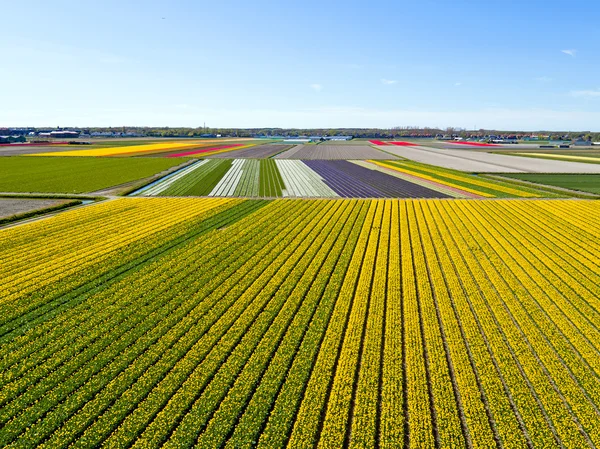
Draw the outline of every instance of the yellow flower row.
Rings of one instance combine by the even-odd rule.
[[[165,199],[129,198],[92,205],[41,221],[10,229],[0,234],[0,241],[10,240],[15,236],[28,235],[28,243],[21,244],[15,253],[7,248],[0,255],[1,265],[0,274],[3,278],[3,288],[0,294],[0,303],[14,300],[74,274],[92,264],[96,264],[116,254],[122,249],[142,240],[194,217],[200,216],[219,206],[236,203],[223,199],[202,203],[189,199],[184,199],[171,202]],[[58,226],[53,239],[46,239],[48,228]],[[97,216],[102,217],[102,225],[95,227],[89,226],[96,221]],[[77,226],[70,226],[73,215],[77,221]],[[48,242],[41,246],[40,241]]]
[[[442,184],[486,197],[494,197],[495,195],[469,188],[450,182],[445,179],[439,179],[436,174],[444,178],[466,183],[495,191],[504,193],[518,197],[537,197],[540,195],[519,189],[504,186],[500,184],[479,179],[472,175],[464,175],[449,173],[448,171],[438,170],[434,168],[419,166],[419,171],[415,170],[411,170],[410,162],[403,162],[401,167],[397,164],[385,161],[369,161],[379,165],[429,180],[437,182]],[[425,175],[421,171],[428,171],[432,176]]]
[[[29,323],[27,331],[1,340],[0,379],[0,446],[23,440],[55,446],[68,444],[185,447],[374,447],[600,447],[600,383],[600,263],[600,207],[597,202],[573,200],[334,200],[257,202],[220,199],[188,199],[136,198],[107,202],[61,214],[53,218],[0,232],[0,275],[8,281],[0,311],[27,310],[76,293],[73,288],[86,284],[86,293],[54,317]],[[109,285],[83,279],[96,267],[110,270],[118,252],[121,265],[138,261],[137,247],[153,244],[175,229],[178,236],[220,216],[217,211],[233,211],[256,204],[263,206],[240,220],[193,238],[158,260],[148,262]],[[0,322],[5,332],[13,325],[3,312]]]
[[[407,167],[400,167],[393,164],[389,164],[385,162],[372,160],[371,163],[387,168],[403,173],[407,174],[450,187],[457,189],[483,197],[493,198],[495,195],[466,187],[440,179],[434,176],[430,176],[417,171],[411,170]]]
[[[120,156],[132,154],[145,154],[170,151],[190,149],[219,144],[224,143],[228,143],[237,141],[237,139],[214,139],[212,140],[194,140],[190,141],[184,140],[180,141],[126,146],[119,146],[107,148],[86,149],[69,151],[38,153],[32,154],[28,156]]]

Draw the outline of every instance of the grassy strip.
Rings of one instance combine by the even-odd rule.
[[[57,205],[46,208],[36,210],[13,215],[8,217],[0,218],[0,225],[11,223],[21,220],[53,212],[79,205],[83,202],[79,200],[75,200],[67,203]]]
[[[541,190],[546,190],[553,193],[564,196],[571,196],[580,198],[591,199],[597,198],[600,193],[600,175],[592,174],[588,175],[576,174],[541,174],[537,173],[517,174],[510,173],[498,175],[484,175],[489,178],[500,178],[517,185],[532,186]],[[582,185],[590,190],[580,189]],[[591,187],[586,185],[591,183]]]

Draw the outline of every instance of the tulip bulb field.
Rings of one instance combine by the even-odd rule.
[[[68,157],[56,153],[10,157],[13,176],[0,181],[6,192],[86,192],[134,181],[129,192],[96,196],[65,209],[0,227],[0,447],[215,448],[593,448],[600,446],[600,203],[593,199],[572,199],[568,193],[523,180],[483,176],[396,158],[375,158],[372,151],[360,159],[338,159],[345,150],[321,148],[321,156],[294,159],[287,146],[260,147],[234,140],[221,144],[153,144],[73,151]],[[61,175],[44,177],[43,166]]]

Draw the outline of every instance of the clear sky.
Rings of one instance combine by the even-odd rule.
[[[117,126],[124,125],[179,126],[249,127],[344,127],[447,126],[507,129],[600,130],[600,2],[589,0],[539,0],[335,1],[244,1],[70,0],[39,1],[7,0],[0,5],[0,126]]]

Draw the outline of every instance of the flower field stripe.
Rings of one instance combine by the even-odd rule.
[[[391,163],[372,160],[369,160],[368,162],[395,170],[404,173],[422,178],[426,180],[448,186],[452,188],[460,190],[477,195],[483,197],[491,198],[495,197],[495,195],[485,192],[462,186],[451,182],[445,181],[435,177],[415,171],[403,166],[393,165]]]
[[[458,141],[447,141],[446,143],[452,144],[463,145],[475,146],[482,147],[502,147],[500,146],[502,145],[479,142]]]
[[[350,177],[348,174],[336,168],[334,164],[328,161],[311,160],[303,162],[321,176],[325,183],[341,197],[376,198],[386,196],[384,193],[358,179]]]
[[[479,248],[475,242],[469,242],[470,233],[465,233],[464,223],[457,219],[456,209],[451,209],[443,202],[434,203],[440,214],[441,221],[436,221],[447,232],[445,240],[449,246],[455,264],[460,273],[470,273],[472,276],[461,276],[465,286],[470,286],[469,290],[478,293],[465,295],[466,305],[472,313],[497,370],[503,374],[502,379],[516,414],[520,410],[519,415],[523,423],[525,436],[531,440],[533,447],[550,447],[561,443],[553,423],[520,362],[514,349],[510,344],[492,308],[493,301],[501,301],[500,292],[494,286],[485,269],[489,259],[475,257],[472,248]],[[463,303],[457,302],[457,306]],[[452,250],[454,244],[456,249]]]
[[[476,434],[478,443],[489,447],[500,445],[499,437],[494,430],[496,426],[490,411],[487,396],[477,372],[474,368],[474,364],[469,348],[466,343],[463,332],[454,314],[452,293],[445,272],[441,269],[435,246],[431,240],[428,232],[430,217],[424,218],[423,202],[414,202],[421,244],[424,250],[424,254],[432,259],[426,261],[430,284],[435,287],[432,292],[432,296],[450,373],[461,420],[461,426],[466,440],[472,445],[472,438]]]
[[[227,386],[223,393],[227,392],[227,396],[218,399],[218,410],[214,410],[212,419],[196,443],[197,447],[214,447],[222,445],[229,434],[230,430],[252,390],[252,386],[257,384],[277,349],[281,347],[283,339],[287,332],[296,329],[300,335],[316,309],[320,295],[307,295],[308,290],[313,283],[328,256],[334,240],[326,241],[339,225],[345,223],[344,216],[349,204],[339,204],[322,220],[327,220],[326,226],[318,237],[311,245],[304,259],[294,270],[284,285],[285,288],[279,290],[277,295],[283,295],[286,299],[284,305],[250,357],[245,363],[241,372],[233,371],[235,384],[231,385],[232,380],[222,382]],[[221,373],[234,358],[233,353],[226,365],[224,365],[211,383],[209,389],[220,387],[219,382]],[[194,423],[197,433],[206,423],[206,418],[199,421],[197,417]],[[173,439],[166,446],[178,447],[186,442]],[[195,413],[190,413],[186,417],[193,417]],[[212,401],[202,401],[207,404]]]
[[[600,268],[600,243],[596,242],[594,238],[595,232],[600,231],[600,228],[594,229],[579,221],[578,216],[585,216],[587,223],[594,222],[598,217],[594,217],[591,211],[585,210],[563,212],[558,206],[550,214],[543,204],[537,203],[534,206],[536,216],[544,217],[542,224],[549,234],[549,238],[556,242],[559,247],[565,245],[577,254],[577,259],[588,268],[595,272]],[[528,222],[532,222],[527,211],[517,205],[512,205],[513,208],[520,211],[520,216],[526,218]],[[575,231],[573,225],[581,225],[580,230]]]
[[[464,416],[462,412],[462,402],[457,393],[455,384],[453,380],[453,366],[449,364],[444,346],[444,337],[434,312],[425,313],[424,310],[435,311],[434,289],[432,284],[426,281],[428,277],[428,269],[425,259],[424,249],[420,240],[416,217],[417,200],[408,204],[407,210],[409,219],[408,225],[410,234],[413,266],[416,278],[425,282],[416,282],[417,302],[417,308],[422,338],[424,342],[423,349],[431,396],[435,412],[435,423],[434,434],[438,443],[442,448],[457,445],[462,446],[467,445],[470,440],[464,425]]]
[[[565,239],[562,233],[557,231],[558,226],[549,226],[543,221],[532,222],[522,211],[510,204],[506,204],[505,210],[509,218],[520,221],[526,228],[534,230],[539,226],[544,230],[544,237],[543,241],[534,236],[536,255],[549,268],[563,280],[568,282],[570,287],[576,291],[579,299],[588,295],[585,294],[599,295],[598,286],[600,282],[600,276],[598,272],[599,265],[594,262],[600,255],[589,238],[577,241]],[[588,317],[598,325],[600,321],[599,311],[585,302],[581,305],[586,309],[584,315]],[[547,256],[553,254],[559,259],[569,263],[558,265]],[[570,248],[570,251],[565,251],[564,248]],[[563,277],[564,273],[568,273],[567,277]],[[567,281],[570,277],[571,282]]]
[[[107,286],[118,281],[132,271],[147,263],[151,258],[160,256],[175,246],[180,245],[188,239],[207,231],[213,224],[217,226],[221,223],[226,222],[231,218],[235,219],[256,209],[252,204],[240,204],[240,207],[234,206],[233,210],[234,214],[230,216],[228,210],[222,208],[206,219],[197,229],[191,230],[186,226],[179,226],[168,230],[168,236],[161,233],[156,234],[153,238],[133,247],[133,252],[128,250],[122,251],[114,258],[108,261],[111,263],[101,270],[98,266],[92,266],[83,271],[76,274],[76,284],[70,281],[62,282],[47,292],[42,291],[43,295],[43,301],[31,304],[31,299],[25,308],[11,307],[11,313],[4,313],[7,322],[2,326],[2,336],[0,343],[4,342],[6,348],[11,354],[15,352],[6,342],[20,335],[25,331],[29,331],[28,335],[37,345],[42,337],[48,337],[50,332],[44,330],[45,323],[54,316],[71,308],[77,309],[86,296],[79,296],[91,289],[96,289],[98,285]],[[21,349],[25,346],[29,350],[31,345],[23,345],[19,341],[16,348]],[[64,328],[55,329],[51,327],[54,332],[64,331]],[[36,332],[30,331],[31,326],[36,326]],[[85,279],[87,283],[82,283],[80,279]]]
[[[208,160],[199,168],[195,170],[171,185],[168,188],[161,192],[161,196],[178,196],[207,195],[214,187],[231,166],[231,161],[225,160],[221,161],[213,160]]]
[[[600,354],[597,343],[598,339],[598,329],[591,321],[586,320],[587,316],[579,310],[576,303],[580,298],[591,297],[597,297],[598,293],[582,292],[576,295],[568,295],[568,292],[563,291],[563,296],[545,295],[536,297],[535,307],[539,307],[544,320],[536,325],[546,333],[552,328],[558,337],[549,342],[545,337],[546,342],[553,348],[570,377],[580,385],[586,398],[594,404],[600,403],[600,395],[597,386],[600,370],[597,361]],[[543,300],[548,296],[555,300],[550,304]],[[595,413],[600,416],[597,405],[593,405]],[[592,380],[590,373],[595,373],[596,380]],[[563,298],[570,298],[571,302],[565,302]],[[539,287],[544,289],[544,285],[538,282]],[[532,314],[540,315],[533,310]],[[557,285],[557,280],[552,285]]]
[[[275,160],[278,169],[281,175],[285,188],[282,192],[283,196],[308,197],[337,197],[338,195],[325,184],[319,176],[301,161],[297,160]]]
[[[554,212],[551,210],[549,214],[554,217],[560,217],[570,225],[576,227],[578,231],[585,233],[587,235],[593,235],[600,230],[600,226],[598,223],[598,219],[600,216],[596,210],[588,204],[577,204],[576,207],[566,207],[570,204],[560,203]],[[548,209],[543,204],[538,206],[548,211]],[[573,215],[574,213],[578,215]]]
[[[398,178],[389,175],[380,171],[368,169],[358,164],[355,164],[349,161],[326,161],[323,163],[334,168],[348,176],[354,182],[358,179],[365,184],[375,189],[380,192],[380,196],[388,197],[429,198],[441,198],[446,197],[446,195]]]
[[[534,397],[538,404],[537,410],[543,413],[557,441],[562,438],[568,441],[577,441],[582,447],[586,445],[583,441],[579,441],[580,435],[569,415],[564,413],[560,398],[556,396],[554,387],[540,373],[539,368],[535,369],[539,364],[539,359],[531,352],[523,333],[518,333],[518,326],[511,315],[506,314],[509,310],[503,299],[513,295],[512,291],[507,289],[497,271],[487,258],[477,257],[476,264],[480,264],[486,271],[484,275],[491,283],[493,291],[488,297],[490,301],[488,308],[492,318],[501,332],[522,375],[527,381]],[[543,438],[547,440],[549,436],[539,432],[544,428],[532,424],[528,429],[535,445],[536,438]],[[525,422],[536,419],[536,412],[531,412],[532,408],[524,407],[522,416]],[[515,400],[523,399],[527,396],[515,395]],[[507,382],[512,382],[514,378],[507,376]],[[471,248],[478,243],[470,243]],[[500,350],[496,353],[500,355],[504,353]],[[505,319],[509,319],[507,323],[502,323]],[[510,322],[512,326],[506,327]]]
[[[206,153],[211,152],[221,152],[218,150],[237,149],[245,145],[241,144],[232,144],[230,145],[222,145],[210,148],[206,148],[195,150],[177,153],[171,154],[164,156],[170,158],[177,157],[182,157],[189,156]]]
[[[358,381],[365,380],[360,377],[361,358],[372,300],[370,293],[378,246],[379,234],[383,213],[383,200],[375,202],[377,207],[374,218],[374,224],[371,228],[355,294],[360,298],[364,299],[353,304],[341,349],[341,355],[337,365],[335,375],[329,396],[327,409],[318,445],[319,448],[333,448],[355,443],[354,434],[349,432],[353,411],[363,403],[355,404],[355,398]],[[359,434],[359,440],[355,442],[360,445],[364,445],[369,436]],[[376,427],[372,424],[366,431],[374,432]],[[375,370],[375,382],[378,383],[379,377]],[[374,436],[372,435],[371,441],[374,442]],[[376,364],[379,369],[378,358]]]
[[[174,427],[179,421],[178,417],[183,418],[203,392],[210,379],[245,335],[254,335],[248,331],[260,326],[264,320],[269,321],[272,312],[279,310],[281,303],[272,297],[277,290],[305,253],[307,244],[319,231],[322,223],[318,224],[310,219],[305,226],[276,258],[279,263],[262,263],[262,273],[249,288],[244,291],[236,302],[236,307],[228,309],[226,315],[231,314],[239,305],[241,314],[238,320],[230,327],[223,329],[224,334],[203,352],[207,356],[187,377],[182,387],[169,401],[168,406],[161,410],[137,441],[134,447],[151,443],[162,442],[169,438]],[[331,208],[331,204],[322,203],[312,208],[314,213]],[[252,325],[259,314],[262,318]],[[309,214],[305,219],[312,218]]]
[[[260,169],[260,160],[246,159],[243,170],[242,177],[234,193],[234,196],[259,197]]]
[[[324,338],[317,358],[313,365],[311,376],[308,381],[300,407],[297,412],[294,424],[287,445],[293,447],[314,447],[322,433],[321,416],[326,413],[329,398],[341,354],[341,350],[351,315],[352,303],[366,251],[372,221],[377,207],[374,203],[370,203],[368,211],[340,291],[330,324]],[[266,441],[260,441],[260,446],[265,447]]]
[[[208,196],[232,196],[241,178],[243,167],[246,161],[239,159],[235,159],[232,163],[229,169],[209,194]]]
[[[260,251],[249,259],[240,259],[244,269],[236,271],[234,267],[223,275],[213,281],[217,287],[221,283],[225,282],[225,284],[211,294],[212,302],[219,301],[219,297],[225,294],[234,287],[238,291],[237,283],[243,278],[249,280],[243,282],[252,282],[248,275],[254,270],[256,270],[255,264],[271,251],[281,245],[281,241],[275,241],[272,246],[265,247],[257,246]],[[120,426],[121,437],[116,436],[116,441],[121,440],[125,437],[130,438],[132,434],[124,430],[134,426],[145,425],[154,415],[148,415],[149,407],[159,401],[157,405],[162,403],[162,399],[159,393],[165,393],[159,388],[153,391],[144,401],[146,408],[138,409],[126,419],[126,421]],[[170,378],[180,379],[177,381],[182,383],[185,379],[186,370],[193,370],[195,365],[191,365],[183,359],[175,365],[176,371],[169,373]],[[176,387],[164,380],[160,380],[168,390]],[[285,221],[281,221],[275,229],[276,232],[278,228]],[[129,400],[123,403],[130,407]],[[197,346],[197,338],[193,344]],[[235,275],[230,279],[227,278],[233,274]],[[226,310],[227,306],[224,304],[225,309],[220,310]],[[238,286],[243,288],[244,284]],[[185,355],[185,351],[180,353]],[[118,431],[116,435],[120,435]]]
[[[270,412],[258,445],[262,447],[278,447],[284,445],[290,436],[298,408],[301,404],[307,391],[309,380],[312,376],[315,368],[320,366],[315,363],[318,357],[323,357],[320,350],[329,329],[336,325],[336,318],[346,314],[348,304],[341,304],[336,300],[344,282],[355,248],[364,225],[369,206],[366,202],[361,202],[356,205],[358,209],[357,221],[353,225],[349,240],[343,240],[344,248],[340,261],[337,265],[324,294],[327,312],[313,325],[308,329],[304,340],[281,388],[273,408]],[[329,337],[333,336],[330,330]],[[325,358],[320,360],[325,363]],[[326,381],[326,377],[321,380]]]
[[[595,439],[595,435],[584,431],[582,426],[589,428],[589,422],[585,425],[590,413],[600,415],[596,406],[592,404],[593,411],[586,410],[590,402],[586,403],[585,394],[576,383],[573,373],[568,368],[568,362],[558,353],[555,345],[550,344],[535,320],[530,326],[538,327],[540,334],[532,330],[527,333],[528,341],[543,366],[544,371],[551,381],[566,408],[570,411],[582,434],[587,438]],[[515,314],[515,320],[524,320],[534,318],[529,314],[539,306],[539,301],[547,298],[541,290],[538,295],[534,286],[536,281],[534,276],[533,279],[524,278],[528,289],[532,289],[531,294],[535,302],[528,307],[529,303],[522,304],[525,308],[525,313]],[[560,339],[555,339],[554,343],[560,343]],[[544,328],[544,332],[552,332]],[[577,409],[582,410],[579,414]],[[514,265],[510,264],[513,269]]]
[[[8,426],[7,428],[7,433],[8,431]],[[42,405],[41,403],[40,405]],[[45,381],[46,381],[46,380],[45,379]]]
[[[203,151],[199,153],[201,157],[210,157],[214,155],[232,152],[249,148],[250,148],[257,145],[255,144],[248,144],[244,145],[222,149],[218,149],[207,151]],[[232,154],[233,157],[236,154]]]
[[[131,220],[139,222],[139,218],[132,214],[125,220],[116,223],[119,227],[125,224],[127,231],[117,234],[108,233],[113,229],[100,229],[98,233],[109,237],[82,248],[73,248],[72,252],[64,251],[72,245],[63,245],[60,259],[55,256],[50,258],[44,254],[38,256],[37,263],[33,269],[26,271],[21,271],[12,275],[5,276],[5,288],[0,297],[0,304],[14,299],[59,279],[64,278],[66,274],[82,269],[81,265],[72,265],[76,259],[90,263],[88,254],[95,254],[96,258],[107,257],[120,247],[130,244],[132,240],[139,239],[155,231],[169,227],[181,220],[189,219],[189,212],[186,208],[181,213],[160,219],[159,225],[148,223],[134,228],[126,226],[127,222]],[[156,217],[160,212],[162,207],[169,207],[164,204],[156,204],[157,208],[148,215]],[[60,263],[64,263],[72,268],[60,270]],[[10,270],[10,264],[4,264],[6,271]],[[45,279],[37,275],[42,272],[44,273]],[[212,207],[220,205],[217,203]]]
[[[369,144],[370,143],[374,145],[385,146],[390,144],[387,142],[382,141],[378,140],[369,140]]]
[[[81,336],[85,335],[85,338],[78,338],[75,346],[70,339],[74,336],[72,332],[68,333],[67,340],[61,340],[62,335],[54,329],[50,329],[42,335],[29,337],[29,345],[25,344],[18,350],[23,350],[25,347],[40,343],[40,337],[45,344],[44,351],[36,351],[31,358],[27,356],[31,351],[18,354],[10,353],[16,357],[20,356],[24,362],[29,360],[29,366],[20,364],[19,369],[20,375],[16,377],[17,371],[15,365],[2,366],[2,370],[6,373],[9,368],[11,375],[10,382],[2,386],[4,391],[3,402],[7,399],[6,393],[12,390],[18,391],[18,387],[8,386],[17,382],[17,381],[25,385],[32,384],[49,372],[57,369],[64,353],[67,360],[92,341],[96,345],[95,338],[106,337],[100,329],[91,329],[86,333],[86,329],[81,326],[77,329]],[[103,295],[100,299],[97,294],[95,303],[102,307],[94,313],[106,312],[106,320],[110,318],[118,321],[104,325],[112,329],[127,316],[119,313],[121,309],[112,307],[111,301],[115,299],[115,295],[111,294],[110,296]],[[147,271],[146,279],[139,282],[148,282],[150,287],[154,282],[162,282],[160,276],[156,276],[157,264],[151,264]],[[82,318],[82,311],[73,310],[73,315],[66,318],[75,319],[85,319],[85,313]],[[117,287],[123,289],[121,294],[126,294],[127,290],[123,284],[119,283]],[[35,368],[33,377],[25,370]],[[44,361],[44,352],[46,352],[45,357],[54,356]],[[131,322],[125,324],[130,327]],[[132,291],[132,285],[128,284]],[[152,293],[158,294],[158,290]],[[107,306],[112,310],[106,310]],[[95,316],[90,313],[90,317]],[[48,335],[51,331],[53,335]],[[111,293],[107,290],[106,294]],[[169,277],[166,273],[164,276]]]
[[[499,364],[493,353],[489,340],[485,334],[481,325],[468,298],[476,298],[480,292],[470,276],[460,275],[463,261],[455,252],[456,248],[450,245],[440,232],[438,224],[443,219],[436,209],[436,204],[429,202],[422,205],[426,209],[427,219],[436,224],[429,229],[436,254],[450,294],[451,302],[447,311],[452,311],[459,327],[461,338],[452,339],[451,347],[455,344],[460,347],[461,340],[466,344],[464,349],[468,354],[471,367],[477,378],[477,383],[485,400],[486,411],[493,429],[498,432],[497,437],[502,447],[533,447],[525,425],[515,403]],[[474,391],[473,397],[468,399],[475,399],[479,397]],[[468,273],[468,269],[461,273]],[[444,307],[439,308],[446,311]]]
[[[117,383],[111,388],[105,388],[105,392],[118,399],[116,403],[111,406],[112,410],[120,414],[122,419],[128,411],[130,411],[139,400],[145,397],[149,388],[166,374],[167,365],[163,364],[152,366],[143,375],[144,382],[137,383],[134,388],[130,388],[123,395],[121,391],[114,391],[115,388],[129,387],[129,383],[120,382],[121,386]],[[162,347],[171,352],[174,357],[170,357],[174,364],[177,359],[177,355],[185,354],[188,349],[197,341],[197,335],[193,332],[198,325],[201,325],[202,321],[198,321],[198,318],[193,319],[199,324],[193,324],[192,318],[194,314],[188,314],[184,320],[188,322],[192,327],[181,331],[175,342],[174,350],[163,345]],[[110,421],[115,419],[115,412],[111,413],[105,413],[100,420],[95,422],[93,426],[87,430],[82,439],[89,442],[100,437],[107,437],[107,425]],[[97,397],[90,403],[88,403],[82,411],[87,408],[87,416],[88,424],[98,411],[95,407],[89,407],[96,402],[106,401],[106,399]],[[86,413],[80,412],[76,419],[71,420],[65,427],[68,428],[70,424],[77,425],[80,421],[86,417]],[[210,304],[204,305],[195,301],[194,302],[203,306],[198,309],[204,309],[206,314],[210,307]],[[61,433],[61,439],[65,438],[64,428]],[[228,269],[229,274],[235,273],[235,269],[232,270]]]
[[[171,198],[138,196],[105,201],[0,231],[0,429],[0,447],[324,447],[489,447],[509,449],[547,447],[600,447],[600,245],[600,202],[585,200],[348,199],[246,200],[239,198]],[[245,159],[233,195],[277,189],[278,164]],[[210,160],[171,184],[165,192],[213,189],[231,167],[231,160]],[[292,171],[292,193],[320,193],[303,171]]]
[[[46,380],[45,379],[45,381],[46,381]]]
[[[153,153],[200,147],[205,145],[209,145],[218,142],[217,140],[211,141],[202,140],[204,141],[190,141],[170,142],[135,145],[116,147],[103,148],[80,150],[73,150],[61,152],[37,153],[26,156],[119,156],[128,155],[149,154]]]
[[[276,163],[273,159],[265,159],[260,161],[260,166],[259,183],[260,181],[259,194],[262,197],[282,197],[282,191],[285,187]]]
[[[350,161],[353,163],[369,169],[380,171],[387,174],[404,180],[439,192],[454,198],[479,198],[479,196],[472,194],[468,194],[465,192],[436,183],[411,175],[404,173],[376,164],[366,161]]]
[[[182,179],[182,180],[179,186],[175,186],[176,190],[172,192],[175,195],[182,195],[207,196],[213,191],[215,187],[223,178],[230,169],[234,161],[222,159],[224,160],[209,160],[206,165],[207,169],[205,172],[199,173],[195,178]]]
[[[507,316],[499,322],[506,321],[502,328],[510,339],[514,332],[511,344],[523,346],[519,353],[522,367],[527,371],[531,370],[537,365],[539,371],[535,370],[533,374],[529,374],[529,378],[539,391],[544,392],[538,396],[544,403],[553,404],[546,408],[553,419],[555,428],[561,439],[574,442],[581,447],[590,445],[589,435],[585,431],[572,409],[573,405],[569,403],[565,395],[577,394],[577,390],[570,386],[572,382],[564,372],[564,365],[557,359],[555,354],[548,353],[548,346],[543,343],[537,333],[535,324],[524,328],[519,322],[527,319],[527,313],[514,313],[514,308],[520,306],[522,300],[528,296],[519,295],[519,302],[514,293],[503,297],[504,303],[502,307],[497,307],[493,310]],[[500,270],[504,282],[511,282],[514,276],[510,270],[506,270],[502,263],[494,265],[494,270]],[[492,245],[493,250],[498,252],[497,257],[502,257],[504,250],[498,246],[493,234],[490,234],[491,240],[486,245]],[[567,391],[561,391],[556,382],[559,379],[565,382],[561,387],[567,387]],[[512,291],[519,291],[518,285],[508,283]],[[484,236],[488,234],[487,229],[479,228]],[[516,269],[509,256],[511,263],[511,269]],[[474,213],[473,218],[478,221],[478,216]],[[586,400],[579,406],[585,407]],[[527,287],[534,287],[530,283]],[[508,301],[513,297],[515,301]],[[523,329],[528,329],[526,334]],[[497,285],[498,289],[503,285]],[[512,326],[507,325],[512,322]],[[493,273],[495,278],[497,274]]]
[[[594,162],[598,162],[598,157],[591,157],[571,155],[558,154],[540,153],[512,153],[512,154],[520,156],[546,158],[568,160],[580,161],[589,162],[587,161]]]
[[[304,330],[300,339],[297,343],[293,341],[293,332],[289,333],[272,361],[238,422],[234,431],[227,443],[226,447],[239,447],[258,440],[260,431],[265,428],[274,429],[266,423],[267,417],[270,423],[278,428],[270,438],[270,431],[264,432],[261,439],[269,444],[281,444],[288,434],[294,411],[298,405],[312,365],[335,304],[334,298],[341,285],[351,254],[351,250],[360,230],[360,215],[365,205],[353,201],[349,214],[336,242],[325,263],[325,268],[320,271],[319,276],[328,280],[321,283],[314,283],[310,294],[320,295],[320,301],[308,326]],[[272,440],[276,438],[278,443]]]
[[[478,187],[508,195],[518,197],[539,197],[540,194],[524,189],[519,189],[514,187],[510,187],[498,181],[493,181],[489,179],[477,178],[475,175],[465,174],[461,172],[453,171],[436,167],[430,167],[423,164],[416,164],[411,162],[401,163],[391,161],[386,163],[394,168],[399,167],[410,170],[412,168],[419,172],[424,172],[444,178],[438,182],[448,183],[448,186],[453,181],[467,184],[476,188]]]
[[[4,263],[0,272],[4,277],[5,287],[0,295],[0,305],[37,290],[43,286],[64,278],[68,274],[81,270],[87,264],[96,263],[112,254],[120,248],[153,233],[172,226],[189,218],[194,215],[193,208],[198,215],[206,211],[192,207],[194,203],[182,201],[180,211],[165,216],[161,214],[162,210],[171,207],[165,202],[152,202],[152,208],[148,207],[145,211],[148,218],[157,217],[158,222],[146,222],[145,224],[132,227],[125,225],[129,221],[140,221],[139,211],[130,210],[130,214],[121,216],[119,220],[115,220],[113,227],[103,227],[97,230],[96,234],[105,237],[93,240],[86,247],[74,247],[70,242],[62,245],[60,258],[55,255],[49,258],[44,251],[38,256],[33,269],[9,275],[11,268],[11,263]],[[92,206],[86,208],[92,215],[98,206],[101,211],[105,207],[110,207],[110,202],[104,205]],[[132,199],[118,200],[133,205],[135,201],[145,201]],[[116,234],[113,229],[118,229],[124,226],[126,230]],[[224,203],[217,202],[212,203],[212,207],[216,207]],[[89,258],[89,254],[94,254],[94,259]],[[62,264],[71,267],[65,269]],[[44,277],[40,277],[38,273],[43,273]],[[38,223],[32,223],[33,227]],[[17,232],[24,228],[18,228]]]
[[[375,447],[379,441],[379,432],[381,417],[380,397],[382,388],[384,335],[386,326],[387,298],[388,287],[387,282],[388,275],[387,271],[388,263],[392,202],[381,200],[382,210],[377,248],[373,262],[373,274],[369,288],[369,306],[362,342],[362,348],[356,376],[356,384],[352,401],[351,413],[351,426],[346,437],[352,447]],[[362,296],[361,292],[357,290],[358,294]]]
[[[382,448],[393,448],[403,446],[407,437],[404,433],[405,428],[408,424],[405,411],[405,378],[404,319],[402,309],[402,284],[399,209],[397,202],[388,202],[391,206],[389,245],[387,264],[387,288],[386,293],[381,375],[381,385],[378,396],[379,412],[378,445]],[[375,276],[379,278],[383,269],[376,266]]]
[[[436,412],[431,391],[430,376],[426,362],[424,342],[420,324],[420,314],[417,299],[416,280],[411,247],[412,245],[409,230],[408,202],[399,203],[400,211],[400,233],[402,296],[404,336],[403,341],[404,345],[405,371],[406,423],[405,446],[412,447],[435,447],[437,436]]]
[[[404,141],[387,141],[389,142],[385,142],[390,145],[403,146],[418,146],[418,144],[410,142]]]
[[[545,287],[544,281],[550,281],[555,291],[560,292],[560,296],[555,296],[546,288],[546,296],[554,296],[553,306],[543,309],[549,311],[555,310],[559,316],[564,314],[573,327],[585,329],[584,334],[589,336],[591,341],[596,341],[600,319],[600,314],[583,299],[589,297],[597,297],[600,293],[597,278],[595,283],[579,275],[584,268],[580,266],[580,270],[572,270],[571,267],[578,267],[575,260],[572,265],[564,264],[565,268],[552,261],[548,256],[556,248],[550,240],[538,241],[532,235],[531,240],[535,244],[523,249],[523,253],[536,269],[543,277],[536,276],[536,272],[532,270],[527,271],[533,273],[532,278],[541,280],[537,283],[541,288]],[[520,232],[509,232],[509,237],[520,238]],[[556,257],[561,257],[563,252],[558,252]],[[597,277],[596,273],[590,272],[591,276]],[[595,343],[596,350],[600,349]],[[510,221],[506,226],[511,226]],[[565,255],[565,260],[569,260]]]
[[[109,391],[110,391],[110,390],[109,389]]]
[[[139,394],[145,395],[144,391],[136,387],[149,388],[152,384],[148,385],[148,381],[153,380],[153,375],[156,383],[157,375],[161,375],[161,371],[164,371],[166,368],[165,363],[151,367],[148,372],[144,373],[143,378],[145,378],[145,382],[135,384],[136,388],[132,391],[128,391],[126,394],[122,395],[118,391],[114,392],[112,388],[105,391],[112,395],[117,395],[114,397],[119,397],[119,401],[121,401],[120,408],[118,403],[112,407],[117,407],[117,412],[122,413],[133,407],[135,403],[131,403],[134,399],[136,393],[138,396],[138,400],[140,399]],[[177,346],[189,345],[188,348],[197,340],[197,335],[195,338],[193,332],[187,330],[186,336],[183,340],[175,343],[176,347]],[[98,430],[92,431],[93,428],[85,433],[89,436],[87,437],[84,436],[86,440],[89,438],[98,438],[99,434]],[[98,423],[103,423],[98,426],[95,423],[93,427],[97,427],[103,428],[102,424],[106,425],[106,420],[101,419]],[[178,351],[174,351],[172,355],[180,354],[180,355],[185,353],[185,347],[183,352],[181,352],[181,347]],[[109,419],[114,419],[114,413],[107,415]],[[206,306],[202,306],[205,311],[209,309],[210,305]],[[106,433],[106,427],[104,427],[104,437],[109,436]],[[235,273],[235,269],[231,270],[228,269],[229,275],[233,272]],[[128,388],[129,383],[125,383],[124,386]],[[183,321],[188,321],[192,318],[187,318]],[[86,407],[91,404],[87,403]],[[243,252],[243,247],[241,251]],[[164,377],[164,372],[162,374]],[[97,401],[95,399],[93,402]]]
[[[153,196],[159,194],[168,188],[172,184],[197,169],[203,165],[208,161],[203,160],[195,163],[173,176],[163,181],[158,183],[150,188],[149,189],[140,191],[137,195],[143,192],[144,195],[149,196]]]

